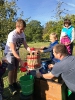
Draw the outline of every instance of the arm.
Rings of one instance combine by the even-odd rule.
[[[75,37],[75,29],[73,27],[72,32],[72,36],[71,43],[74,41]]]
[[[53,45],[50,44],[49,48],[48,46],[46,50],[45,48],[43,51],[44,53],[49,52],[51,52],[53,49]]]
[[[64,63],[61,61],[59,62],[54,64],[53,68],[50,73],[42,74],[39,72],[40,73],[36,73],[36,75],[38,78],[42,77],[46,79],[51,79],[55,77],[59,77],[63,72],[63,67]],[[65,60],[64,59],[64,61],[65,61]],[[66,66],[67,65],[65,65],[65,66]]]
[[[60,41],[60,44],[63,44],[63,39],[61,37]]]
[[[62,34],[62,30],[61,32],[60,37],[60,44],[61,42]]]
[[[29,51],[30,51],[30,48],[27,44],[25,40],[23,43],[26,50]]]
[[[50,79],[54,78],[54,75],[50,72],[51,73],[43,74],[42,73],[42,77],[46,79]]]
[[[48,47],[42,47],[38,50],[41,52],[45,52],[43,51],[49,48]]]
[[[52,79],[54,76],[51,72],[46,74],[42,74],[39,72],[40,73],[36,73],[37,78],[41,78],[40,77],[47,79]]]
[[[16,50],[15,46],[16,47],[14,43],[10,42],[10,49],[11,49],[13,54],[15,57],[16,58],[20,61],[21,59],[19,55],[17,54]]]
[[[40,52],[44,52],[44,53],[52,51],[53,47],[49,46],[50,47],[45,47],[42,49],[40,49]]]
[[[15,58],[17,58],[20,63],[21,68],[23,66],[23,62],[18,54],[17,54],[16,50],[15,46],[16,47],[14,43],[11,42],[10,45],[10,47]]]

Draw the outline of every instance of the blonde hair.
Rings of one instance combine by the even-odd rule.
[[[50,34],[51,37],[51,34],[54,38],[58,38],[57,34],[54,32]]]
[[[22,19],[18,19],[16,23],[16,26],[19,27],[24,27],[25,29],[26,25],[26,24],[24,20]]]

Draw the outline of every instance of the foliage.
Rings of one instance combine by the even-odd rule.
[[[75,15],[67,15],[61,19],[57,21],[51,21],[47,22],[45,28],[43,30],[43,40],[48,41],[49,41],[49,36],[52,32],[56,32],[58,35],[58,40],[60,37],[61,30],[63,26],[63,20],[66,18],[70,19],[72,23],[72,24],[75,28]]]
[[[15,22],[17,19],[17,12],[18,8],[16,4],[15,0],[13,0],[10,2],[9,2],[6,0],[0,0],[0,42],[1,42],[5,41],[9,32],[12,31],[15,27]]]
[[[61,30],[63,26],[63,19],[67,18],[71,19],[72,24],[75,28],[75,15],[71,15],[67,14],[65,17],[61,16],[62,12],[60,14],[61,9],[62,8],[60,8],[63,3],[64,2],[58,2],[57,11],[57,15],[58,13],[59,20],[51,21],[50,19],[50,21],[46,23],[45,27],[41,26],[41,22],[36,20],[32,20],[29,22],[28,22],[30,18],[30,17],[25,19],[27,26],[25,30],[25,32],[26,38],[28,42],[35,42],[40,41],[38,42],[43,41],[49,41],[49,36],[52,32],[56,32],[58,35],[59,38],[60,36]],[[16,4],[16,0],[11,0],[9,3],[8,0],[0,0],[0,42],[2,42],[6,40],[8,33],[14,29],[15,27],[15,21],[18,19],[17,14],[17,10],[19,9]],[[20,19],[22,17],[23,13],[23,11],[20,15]]]
[[[62,27],[61,22],[62,21],[57,22],[53,21],[49,21],[50,22],[46,23],[46,26],[43,31],[43,40],[48,41],[49,41],[49,35],[53,32],[57,33],[58,35],[59,36],[61,29],[60,27]]]
[[[42,41],[42,36],[43,32],[42,31],[43,27],[39,24],[42,24],[40,22],[36,20],[31,20],[33,21],[30,21],[27,25],[25,32],[26,33],[26,37],[27,41],[34,41],[34,42],[38,41]]]

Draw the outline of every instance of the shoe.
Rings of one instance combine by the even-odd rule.
[[[20,90],[21,88],[21,86],[16,82],[14,83],[13,84],[13,85],[16,90]]]
[[[11,92],[14,96],[17,92],[13,85],[9,85],[10,92]]]

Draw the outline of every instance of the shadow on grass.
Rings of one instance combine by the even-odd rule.
[[[6,72],[3,76],[4,89],[4,95],[9,97],[8,98],[7,100],[20,100],[20,92],[19,92],[15,95],[13,96],[10,92],[9,88],[7,87],[9,87],[8,76],[8,70],[6,70]],[[24,75],[24,73],[23,73],[18,69],[17,75],[18,75],[17,79],[18,77],[17,81],[19,82],[20,77]]]
[[[6,88],[4,88],[4,95],[8,97],[7,100],[20,100],[20,92],[16,93],[18,94],[12,95],[8,87]]]

